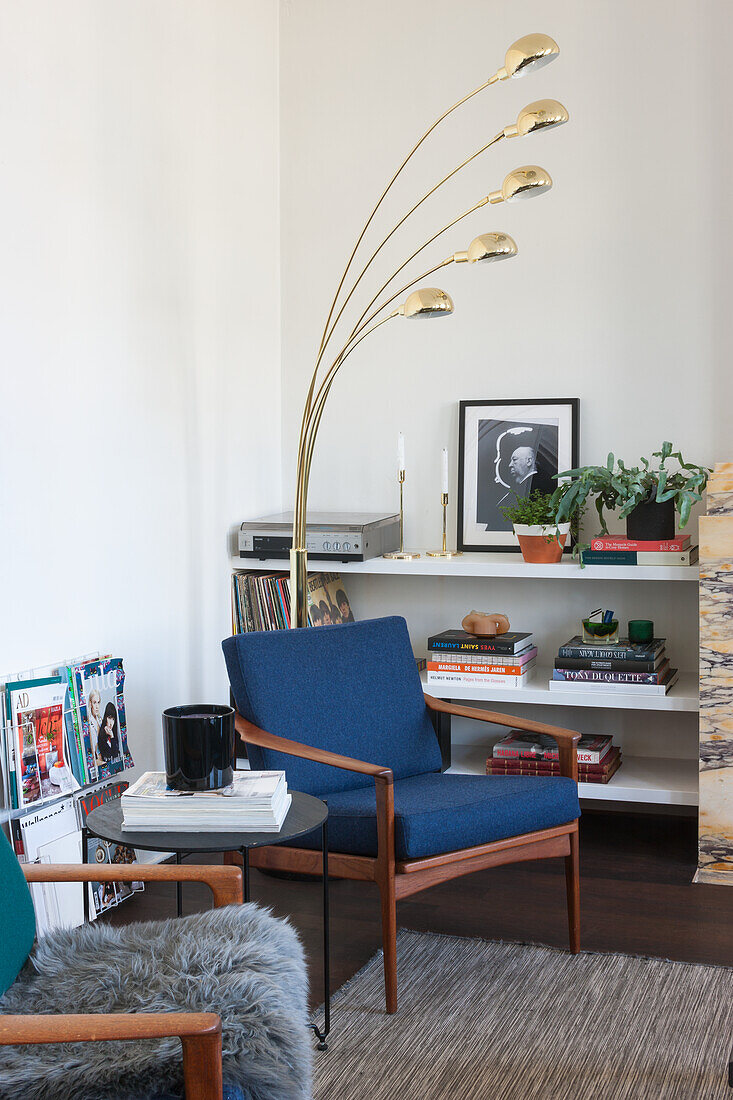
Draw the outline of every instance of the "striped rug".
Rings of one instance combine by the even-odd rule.
[[[733,970],[629,956],[585,953],[575,956],[550,948],[401,931],[398,946],[400,1004],[396,1016],[385,1016],[381,953],[375,956],[333,999],[333,1029],[327,1053],[316,1054],[315,1100],[618,1100],[733,1100],[727,1081],[727,1066],[733,1042]]]

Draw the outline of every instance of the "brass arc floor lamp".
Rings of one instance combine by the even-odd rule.
[[[303,410],[297,457],[296,486],[290,566],[291,627],[308,627],[306,523],[308,487],[313,453],[323,412],[334,378],[347,358],[366,337],[395,317],[425,320],[452,314],[454,305],[446,291],[430,286],[411,291],[400,305],[384,312],[418,283],[451,264],[493,262],[517,255],[517,246],[508,234],[497,232],[483,234],[475,238],[464,251],[458,251],[430,267],[384,299],[380,299],[400,272],[436,239],[467,216],[486,205],[516,201],[541,194],[552,188],[552,179],[545,170],[533,164],[517,168],[506,176],[501,188],[486,195],[445,225],[409,255],[371,297],[336,356],[324,363],[329,343],[348,303],[381,250],[413,212],[455,174],[499,141],[548,129],[568,122],[568,111],[556,100],[539,100],[522,109],[515,124],[507,126],[437,183],[402,217],[372,253],[340,303],[343,288],[365,234],[396,179],[432,131],[457,108],[490,85],[511,78],[518,78],[543,67],[559,55],[559,46],[545,34],[531,34],[517,40],[506,53],[504,66],[447,110],[429,127],[403,160],[373,208],[353,248],[329,310]]]

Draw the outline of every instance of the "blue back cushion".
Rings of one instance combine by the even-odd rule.
[[[228,638],[222,643],[232,689],[239,713],[263,730],[306,744],[393,769],[395,779],[440,770],[441,758],[437,739],[427,709],[404,618],[389,617],[333,626],[247,633]],[[370,777],[276,752],[247,746],[253,768],[285,769],[289,787],[315,795],[367,786],[374,782]]]
[[[35,937],[35,915],[29,888],[14,852],[4,834],[0,829],[0,997],[12,985],[30,953]]]

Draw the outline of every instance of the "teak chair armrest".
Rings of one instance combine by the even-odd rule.
[[[235,719],[235,727],[244,741],[259,746],[339,768],[371,776],[384,783],[393,783],[393,774],[390,768],[358,760],[304,744],[269,733],[255,726],[237,713]]]
[[[235,727],[245,742],[347,770],[371,776],[375,782],[378,852],[377,861],[379,872],[386,878],[391,874],[393,881],[395,860],[394,843],[394,795],[392,770],[386,767],[365,762],[310,746],[269,733],[255,726],[237,713],[235,717]]]
[[[218,1015],[211,1013],[133,1013],[121,1014],[0,1015],[0,1045],[44,1044],[49,1043],[149,1039],[176,1036],[181,1039],[182,1046],[185,1095],[190,1100],[222,1100],[222,1054],[221,1021]]]
[[[25,864],[21,867],[29,883],[46,882],[161,881],[172,882],[193,881],[203,883],[211,889],[215,908],[231,904],[240,904],[243,899],[243,881],[241,867],[231,866],[186,864],[182,865],[136,864],[83,865],[79,864]]]
[[[548,735],[557,741],[558,747],[560,771],[563,776],[578,781],[577,744],[582,735],[578,732],[531,720],[471,707],[467,707],[435,698],[426,694],[425,699],[428,708],[434,711],[520,729],[532,733]]]

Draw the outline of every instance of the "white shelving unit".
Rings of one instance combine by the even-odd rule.
[[[698,805],[698,779],[697,762],[692,760],[647,758],[643,757],[624,756],[622,765],[607,784],[579,783],[579,797],[596,800],[667,805],[694,806]],[[452,763],[448,771],[452,774],[486,774],[487,746],[458,744],[454,743],[452,747]]]
[[[421,558],[408,561],[401,561],[380,557],[364,562],[325,562],[309,559],[309,572],[329,571],[350,574],[382,576],[392,575],[432,577],[513,578],[593,581],[602,580],[635,581],[676,581],[699,582],[698,566],[581,566],[568,558],[556,564],[535,565],[525,563],[519,555],[512,553],[465,554],[450,560],[429,557],[421,550]],[[247,559],[236,557],[232,563],[234,568],[273,572],[287,571],[289,567],[286,559]]]
[[[552,565],[527,565],[519,555],[506,553],[468,554],[448,560],[423,555],[418,559],[403,562],[379,557],[366,562],[309,561],[310,572],[331,571],[354,577],[354,595],[359,597],[362,618],[366,605],[374,614],[403,613],[410,624],[416,653],[424,652],[416,641],[434,629],[433,605],[442,624],[458,623],[473,598],[475,606],[516,606],[519,598],[518,613],[531,623],[532,608],[541,605],[537,635],[541,656],[548,657],[558,639],[543,628],[565,620],[578,621],[577,603],[602,599],[606,584],[613,582],[611,607],[653,605],[657,614],[636,616],[666,620],[680,633],[670,641],[672,665],[680,649],[680,678],[667,696],[549,691],[550,667],[537,666],[532,681],[522,688],[481,688],[427,684],[427,673],[422,674],[424,691],[437,697],[502,709],[502,704],[527,705],[535,718],[539,705],[560,713],[545,720],[569,727],[573,716],[563,716],[562,707],[579,711],[575,729],[613,729],[606,712],[616,712],[624,737],[622,766],[607,784],[579,784],[580,798],[623,804],[689,807],[698,805],[698,763],[687,738],[698,731],[686,716],[699,712],[698,674],[695,665],[697,621],[690,621],[698,602],[688,586],[699,583],[699,567],[593,566],[582,568],[569,558]],[[483,774],[491,743],[499,734],[498,727],[471,730],[479,724],[454,721],[450,772],[457,774]],[[232,558],[232,568],[280,573],[288,570],[288,561]],[[640,593],[632,582],[659,582]],[[655,733],[651,739],[647,733],[656,720]],[[471,735],[484,740],[466,743]]]
[[[692,672],[681,672],[677,682],[665,696],[636,695],[629,693],[599,693],[572,691],[557,691],[549,689],[549,681],[553,671],[549,668],[535,667],[532,680],[522,688],[497,687],[478,689],[456,685],[450,686],[427,683],[427,672],[420,673],[425,692],[436,697],[475,702],[503,702],[627,710],[649,710],[695,712],[699,711],[699,695],[697,674]]]

